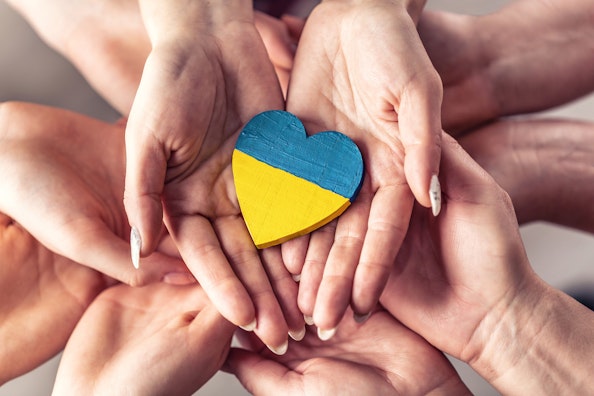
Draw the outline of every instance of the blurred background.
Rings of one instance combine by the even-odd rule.
[[[43,44],[25,22],[4,3],[0,1],[0,101],[15,100],[33,102],[69,109],[107,121],[114,121],[120,116],[94,92],[77,72],[67,61]],[[578,293],[594,296],[594,239],[591,235],[541,223],[523,226],[521,230],[529,257],[537,273],[547,282],[574,295]],[[34,396],[50,395],[59,361],[59,355],[37,369],[0,387],[0,396]],[[477,15],[491,12],[505,5],[509,1],[441,0],[429,0],[427,8]],[[248,395],[233,376],[220,372],[195,395]],[[594,96],[590,96],[545,114],[594,121]],[[465,365],[452,359],[455,366],[473,393],[479,395],[497,395],[497,392]],[[315,1],[301,9],[295,9],[295,13],[304,15]]]

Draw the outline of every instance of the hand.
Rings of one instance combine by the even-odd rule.
[[[586,0],[551,1],[544,5],[530,1],[512,2],[497,12],[481,17],[458,15],[440,12],[424,12],[418,24],[419,34],[435,67],[440,74],[444,87],[442,118],[444,129],[451,133],[459,134],[488,121],[504,116],[545,110],[568,102],[594,90],[594,77],[588,70],[593,45],[590,39],[594,31],[590,16],[594,10],[591,2]]]
[[[247,2],[218,4],[194,1],[191,7],[174,2],[147,1],[141,1],[141,11],[152,46],[126,128],[126,188],[124,202],[135,239],[133,259],[153,252],[164,222],[184,260],[223,316],[235,324],[257,330],[267,345],[279,351],[286,346],[288,328],[261,262],[239,211],[230,165],[233,146],[240,128],[260,111],[283,108],[283,98],[272,66],[253,22],[253,12]]]
[[[312,315],[317,326],[331,335],[350,301],[356,315],[364,318],[374,307],[386,281],[391,266],[406,232],[413,203],[413,193],[424,206],[432,206],[429,196],[430,180],[437,175],[439,166],[441,85],[418,36],[414,20],[402,3],[385,1],[361,2],[326,1],[313,10],[302,33],[294,64],[286,108],[301,118],[310,133],[331,129],[346,133],[357,143],[363,154],[366,171],[362,188],[354,203],[338,220],[323,231],[312,234],[306,258],[307,237],[283,245],[283,257],[292,274],[301,274],[299,305],[305,315]],[[436,215],[439,208],[434,200],[433,204]],[[438,195],[440,188],[433,188]]]
[[[593,176],[592,165],[594,142],[594,124],[589,122],[547,119],[501,120],[460,137],[460,144],[495,180],[511,197],[518,220],[520,224],[535,221],[545,221],[594,233],[594,213],[591,208],[591,203],[594,196],[594,186],[590,182]]]
[[[0,303],[0,339],[3,346],[0,350],[0,385],[33,369],[63,349],[69,336],[86,308],[97,294],[106,286],[106,280],[97,272],[55,254],[45,248],[18,224],[5,214],[0,214]]]
[[[442,149],[442,167],[443,191],[445,198],[440,217],[436,219],[430,218],[426,212],[415,207],[407,235],[381,300],[385,308],[411,329],[445,352],[465,361],[471,360],[477,353],[474,334],[490,312],[513,302],[523,286],[536,281],[525,253],[512,205],[508,196],[483,169],[474,163],[456,142],[444,134]]]
[[[509,196],[451,139],[444,134],[441,171],[445,199],[441,216],[434,220],[421,211],[414,211],[410,228],[381,300],[384,307],[405,325],[438,348],[467,363],[503,394],[540,394],[550,391],[580,394],[592,388],[592,381],[585,380],[590,369],[593,346],[591,329],[594,324],[594,313],[563,293],[547,285],[532,271],[524,249]]]
[[[116,286],[101,294],[87,310],[75,329],[65,349],[59,367],[53,394],[140,394],[145,395],[190,394],[203,385],[222,365],[227,355],[235,327],[220,316],[198,285],[173,286],[162,283],[155,283],[142,288],[132,288],[125,285]]]
[[[181,260],[168,257],[158,252],[144,260],[142,270],[136,271],[129,261],[130,247],[127,240],[130,231],[121,199],[124,186],[124,143],[123,126],[108,124],[66,111],[30,104],[9,103],[0,106],[0,168],[2,172],[2,193],[0,197],[0,211],[11,217],[50,250],[75,262],[83,264],[122,282],[135,285],[166,279],[173,281],[194,282],[193,278]]]
[[[350,317],[345,317],[335,337],[322,343],[311,330],[301,342],[291,344],[288,353],[280,358],[265,351],[253,352],[241,349],[232,349],[224,369],[233,372],[250,393],[257,395],[295,394],[320,395],[338,394],[342,395],[441,394],[470,394],[451,365],[444,356],[416,334],[409,330],[384,311],[373,313],[366,323],[359,325]]]

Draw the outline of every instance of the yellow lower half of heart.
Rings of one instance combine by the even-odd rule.
[[[350,204],[349,200],[344,197],[281,169],[275,168],[240,151],[235,149],[232,162],[236,191],[243,216],[253,240],[256,245],[260,249],[276,245],[298,236],[306,234],[326,224],[344,212]]]

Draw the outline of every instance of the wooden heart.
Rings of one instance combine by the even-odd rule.
[[[296,116],[284,111],[267,111],[256,116],[245,126],[238,138],[232,159],[232,166],[236,191],[241,211],[255,245],[259,248],[274,246],[295,237],[306,234],[326,224],[343,213],[356,197],[363,181],[363,162],[361,154],[355,143],[345,135],[334,131],[322,132],[308,137],[302,123]]]

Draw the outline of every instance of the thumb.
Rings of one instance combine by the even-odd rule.
[[[138,267],[139,256],[147,256],[155,250],[161,234],[163,225],[163,210],[161,198],[163,191],[167,166],[167,154],[165,150],[155,137],[151,135],[146,138],[136,123],[129,122],[126,131],[126,170],[124,200],[125,208],[129,223],[132,228],[130,239],[132,250],[132,259],[135,267]]]
[[[287,387],[290,370],[284,366],[274,361],[267,359],[256,353],[238,348],[232,348],[229,353],[227,360],[222,370],[233,373],[250,394],[266,396],[268,395],[272,396],[289,393]]]

